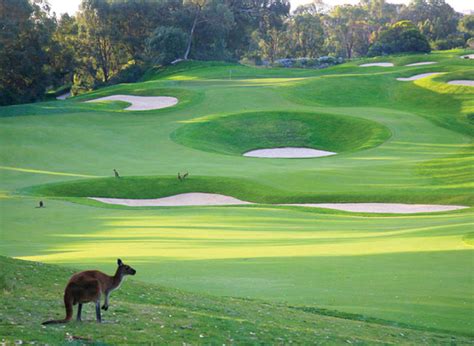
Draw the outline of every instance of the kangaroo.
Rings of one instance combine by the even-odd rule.
[[[66,317],[61,320],[51,320],[43,322],[42,325],[52,324],[67,323],[72,319],[73,311],[73,305],[78,304],[77,321],[81,321],[82,303],[95,302],[96,308],[96,314],[97,322],[101,322],[100,300],[103,293],[105,296],[105,300],[102,309],[106,311],[109,306],[109,296],[112,291],[119,288],[126,275],[136,275],[136,270],[123,263],[121,259],[117,260],[118,267],[114,276],[110,276],[102,272],[95,270],[84,271],[74,274],[70,279],[64,291],[64,303],[66,311]]]
[[[113,169],[115,177],[118,178],[120,178],[120,176],[117,170],[115,169]]]

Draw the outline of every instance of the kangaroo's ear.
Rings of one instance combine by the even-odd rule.
[[[123,263],[121,259],[117,259],[117,262],[118,266],[121,266]]]

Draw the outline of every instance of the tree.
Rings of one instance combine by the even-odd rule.
[[[336,6],[330,13],[326,25],[329,31],[328,44],[336,53],[350,59],[355,55],[361,56],[366,54],[369,46],[370,31],[367,19],[369,14],[362,7],[350,5],[344,5],[342,6]]]
[[[46,88],[50,82],[50,77],[48,73],[48,65],[50,61],[49,49],[51,45],[51,39],[55,26],[55,21],[51,16],[48,4],[40,0],[32,3],[26,0],[1,0],[0,5],[0,104],[4,105],[22,102],[32,102],[42,98]]]
[[[443,0],[413,0],[408,6],[404,8],[399,16],[400,20],[408,20],[415,24],[424,35],[431,41],[445,39],[450,35],[457,33],[457,25],[460,18],[459,14],[455,12],[453,8]]]
[[[411,21],[401,21],[392,25],[381,33],[376,42],[369,48],[369,56],[373,56],[406,52],[421,52],[426,53],[431,51],[431,49],[427,39]]]
[[[77,52],[79,48],[78,45],[78,26],[75,17],[72,17],[67,14],[63,14],[57,22],[57,26],[52,38],[52,43],[50,53],[51,57],[50,59],[52,83],[54,85],[62,85],[72,83],[75,69],[77,64],[78,58]]]
[[[460,21],[458,25],[458,29],[464,37],[467,46],[472,49],[474,48],[474,15],[465,15]]]
[[[321,20],[318,14],[311,14],[307,12],[299,11],[288,20],[287,39],[287,49],[291,57],[303,57],[314,58],[320,56],[323,48],[325,34]]]
[[[185,32],[179,28],[171,27],[158,27],[146,42],[148,56],[150,57],[153,63],[164,64],[168,64],[182,56],[186,48],[186,43],[188,38]]]

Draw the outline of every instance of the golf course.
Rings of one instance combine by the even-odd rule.
[[[56,344],[64,341],[118,343],[156,341],[163,344],[272,344],[305,343],[464,344],[474,342],[474,146],[474,59],[459,58],[474,52],[461,49],[358,59],[324,69],[254,67],[235,63],[188,61],[149,70],[139,82],[113,85],[66,99],[0,107],[0,342],[20,340]],[[112,274],[118,257],[138,271],[111,296],[111,307],[102,317],[111,324],[93,324],[93,304],[85,306],[83,327],[74,322],[64,326],[41,327],[43,320],[64,317],[62,294],[71,273],[93,268]],[[308,156],[280,157],[270,150],[286,148],[285,155],[303,154]],[[268,149],[266,158],[250,152]]]

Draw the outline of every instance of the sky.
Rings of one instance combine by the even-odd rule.
[[[73,14],[77,11],[79,4],[82,0],[48,0],[52,6],[52,10],[58,14],[66,13]],[[456,11],[466,13],[470,11],[474,11],[474,1],[470,0],[447,0],[446,2],[450,4]],[[324,2],[330,5],[337,5],[347,3],[355,4],[359,2],[359,0],[325,0]],[[311,0],[290,0],[293,9],[300,5],[311,2]],[[410,0],[388,0],[388,2],[393,3],[408,3]]]

